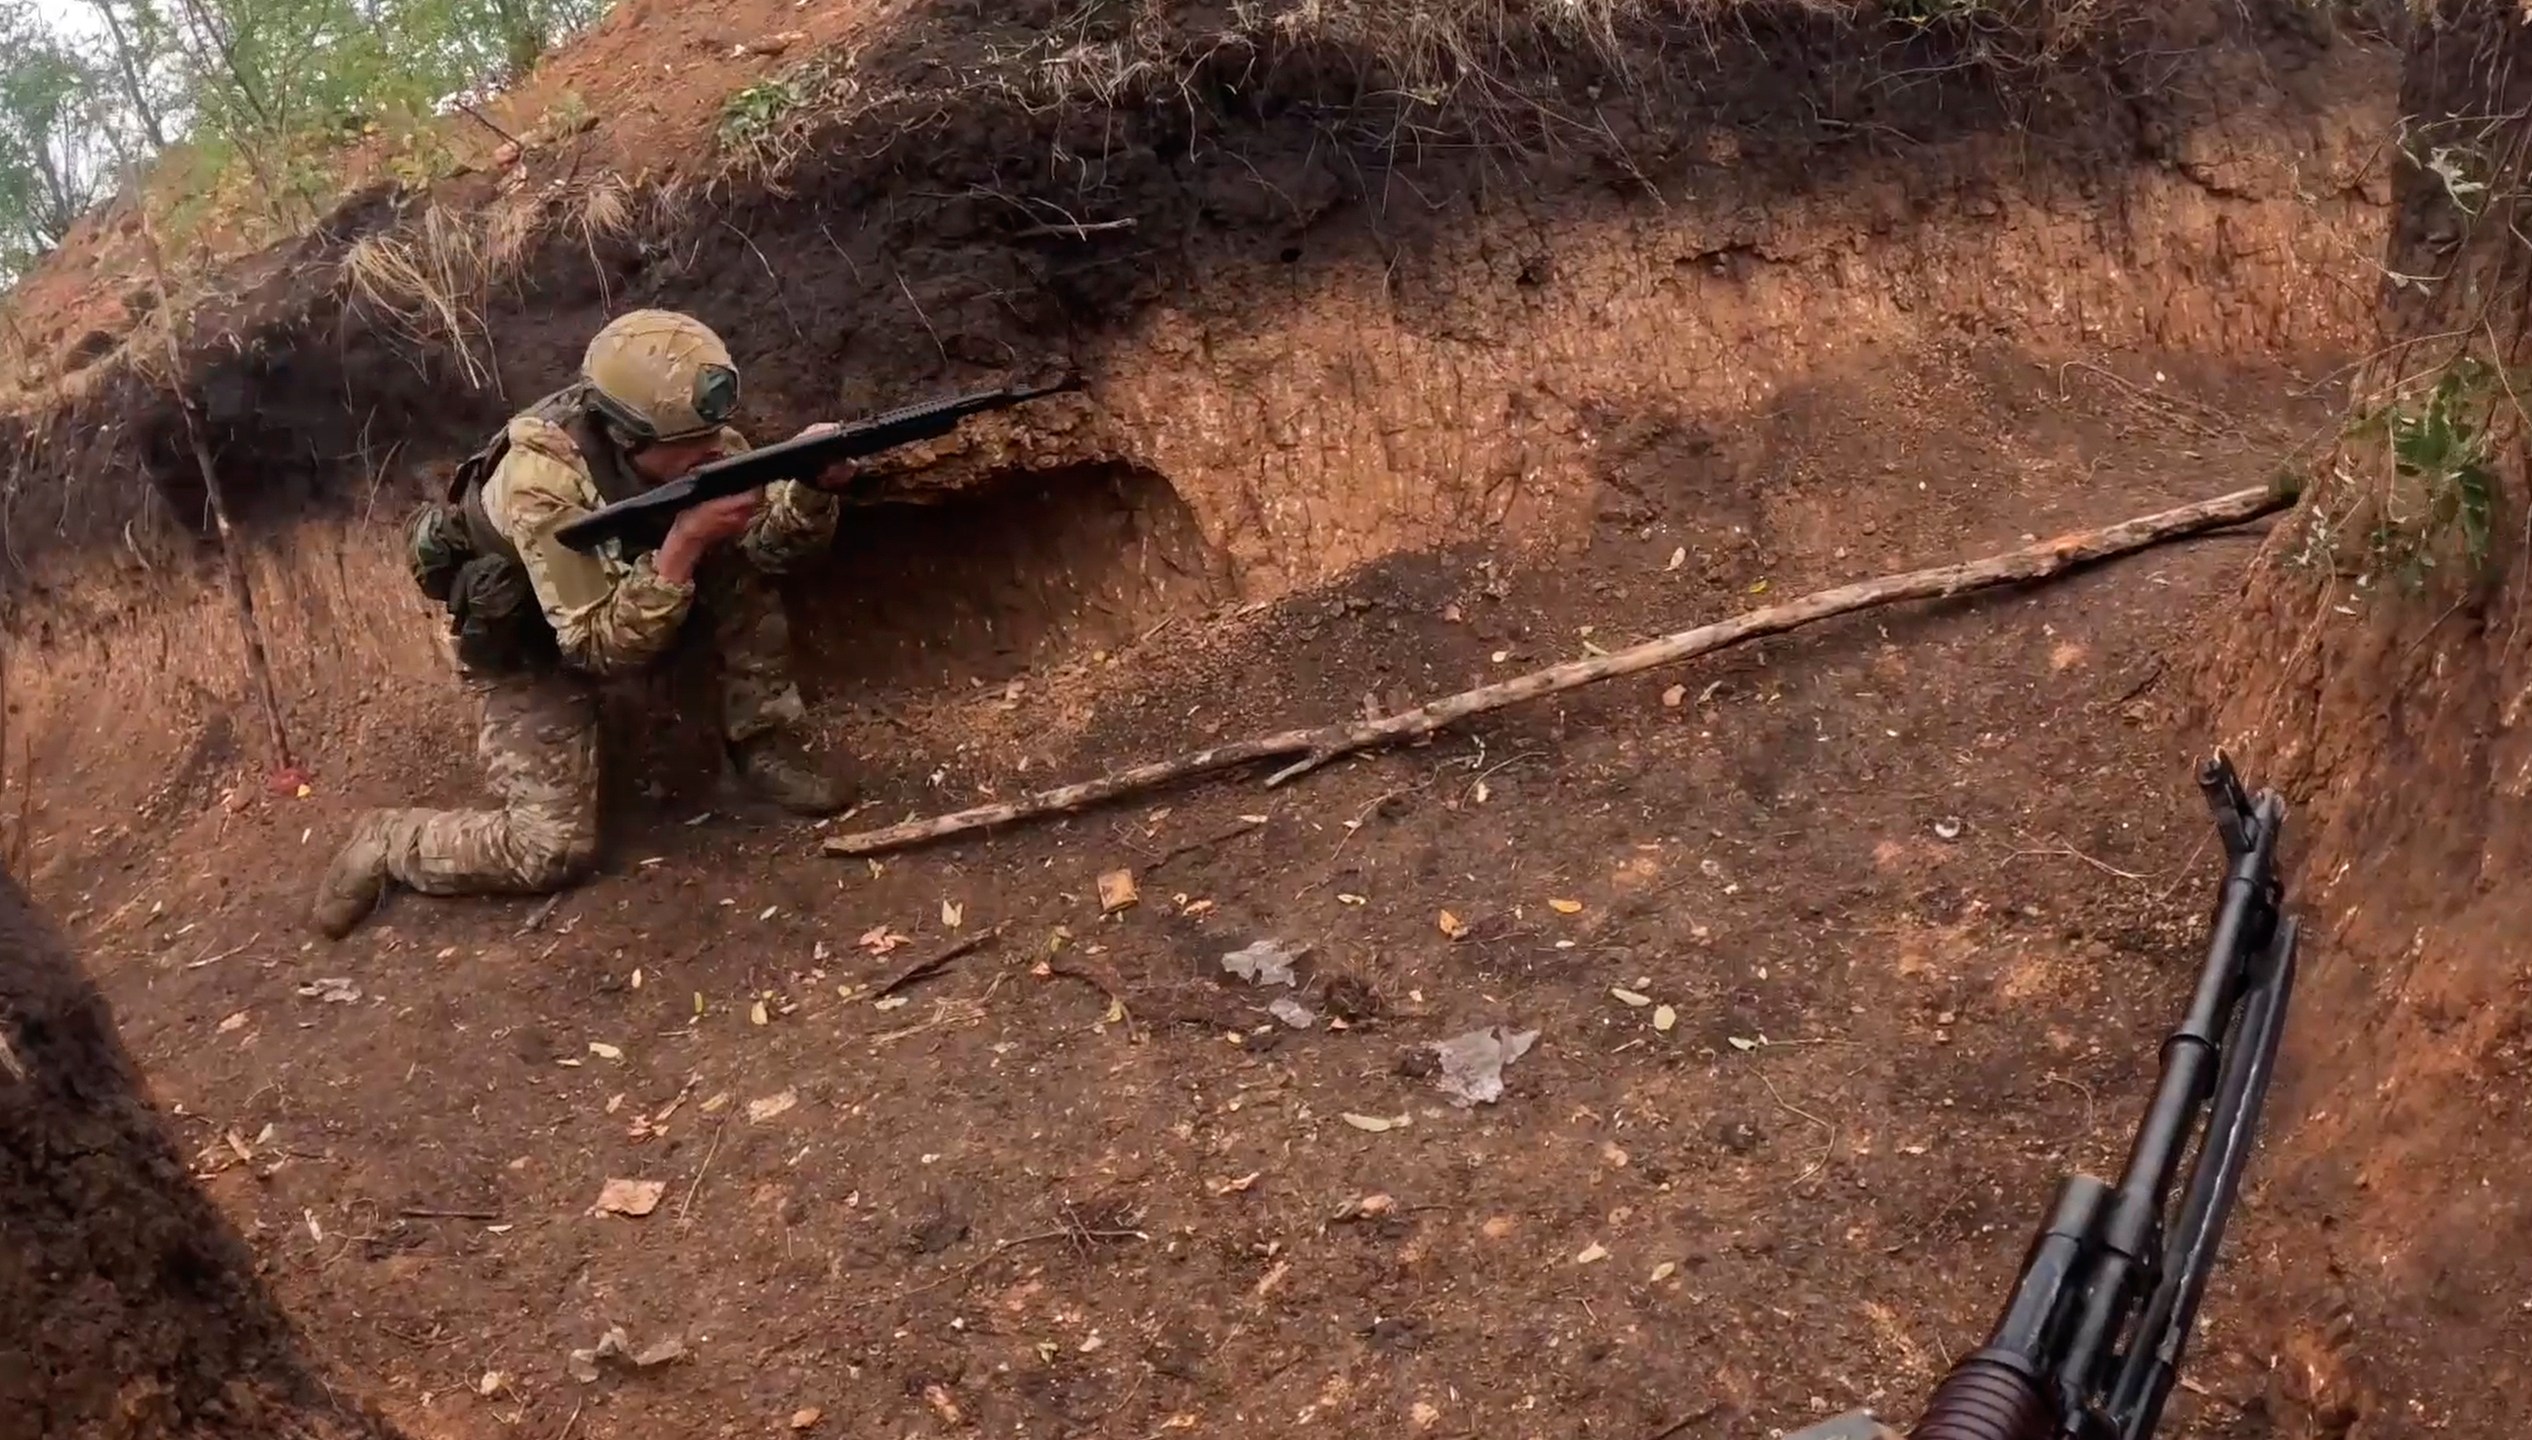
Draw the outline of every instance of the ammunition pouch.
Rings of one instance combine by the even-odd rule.
[[[457,658],[466,669],[481,673],[505,673],[529,669],[558,658],[558,651],[524,566],[512,554],[483,552],[474,541],[463,504],[430,501],[418,509],[406,525],[408,568],[420,592],[445,608]]]

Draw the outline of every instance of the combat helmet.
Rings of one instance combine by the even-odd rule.
[[[581,372],[593,410],[637,445],[683,439],[718,431],[735,409],[739,391],[738,375],[727,347],[711,329],[687,314],[647,308],[620,315],[599,330],[586,349]]]

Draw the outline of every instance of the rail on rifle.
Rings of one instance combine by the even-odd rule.
[[[2298,921],[2285,911],[2276,855],[2286,807],[2273,790],[2248,795],[2230,760],[2219,752],[2196,777],[2221,837],[2227,864],[2205,960],[2189,1009],[2163,1046],[2157,1087],[2116,1186],[2080,1173],[2064,1179],[1985,1346],[1958,1362],[1933,1393],[1909,1440],[2146,1440],[2155,1433],[2181,1363],[2256,1136],[2286,1019],[2295,974]],[[1880,1428],[1860,1412],[1791,1438],[1803,1440]],[[2195,1149],[2184,1182],[2180,1163]]]
[[[904,445],[948,435],[965,417],[1014,406],[1079,386],[1079,377],[1068,375],[1049,384],[1009,386],[906,406],[844,425],[831,432],[799,437],[709,462],[683,476],[569,522],[556,532],[558,539],[575,550],[589,552],[610,541],[656,545],[679,513],[711,500],[741,493],[780,479],[808,480],[838,461],[871,457]]]

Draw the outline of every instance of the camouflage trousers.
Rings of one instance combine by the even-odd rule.
[[[477,746],[498,808],[475,810],[392,809],[379,815],[389,878],[419,893],[443,895],[548,892],[575,883],[595,869],[600,846],[600,702],[597,683],[572,671],[551,670],[464,678],[482,704]],[[803,723],[806,708],[791,672],[787,617],[772,579],[734,557],[718,557],[699,574],[696,608],[687,621],[689,637],[706,630],[717,661],[723,737],[735,745]]]

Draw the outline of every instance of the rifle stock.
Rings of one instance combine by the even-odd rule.
[[[751,490],[780,479],[808,480],[838,461],[871,457],[908,444],[947,435],[967,416],[1003,409],[1077,387],[1078,377],[1068,376],[1054,383],[1034,386],[1010,386],[911,405],[847,424],[829,433],[798,437],[708,462],[688,474],[570,521],[555,533],[564,545],[588,553],[611,541],[655,547],[679,513],[705,502]]]

